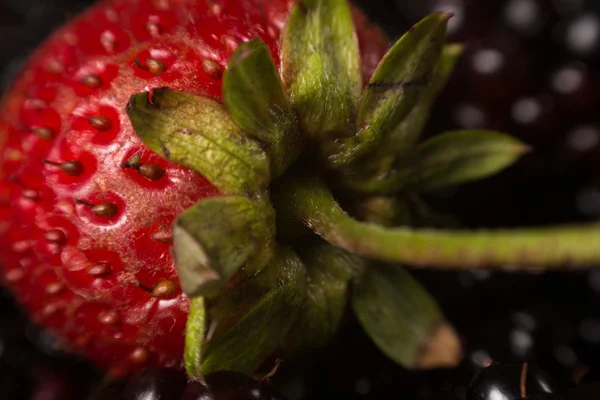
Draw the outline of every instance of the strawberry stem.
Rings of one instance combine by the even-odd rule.
[[[587,225],[488,231],[413,229],[407,227],[388,229],[355,220],[346,214],[337,203],[329,190],[321,180],[314,178],[289,183],[278,191],[276,206],[279,215],[283,214],[303,223],[327,241],[352,253],[366,257],[383,261],[404,263],[410,265],[443,268],[461,268],[492,267],[505,269],[518,267],[523,268],[561,268],[578,265],[600,264],[600,225]]]

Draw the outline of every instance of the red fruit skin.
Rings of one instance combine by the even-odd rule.
[[[164,160],[144,147],[135,134],[124,111],[131,94],[163,86],[221,99],[221,76],[236,45],[257,36],[264,40],[278,65],[278,38],[294,1],[287,0],[110,0],[101,2],[58,31],[35,53],[0,105],[0,258],[3,283],[9,286],[34,320],[58,334],[64,346],[84,355],[117,376],[150,366],[181,367],[188,301],[179,288],[172,255],[171,225],[176,215],[202,198],[219,195],[218,191],[199,174]],[[370,24],[361,13],[354,10],[366,82],[389,45],[380,28]],[[165,171],[158,179],[151,180],[132,168],[122,168],[122,164],[141,151],[141,164],[155,163]],[[79,174],[69,174],[44,159],[60,163],[77,160],[84,166]],[[91,206],[109,203],[112,211],[100,217]],[[162,281],[170,281],[169,290],[153,294],[152,288]],[[147,59],[161,60],[165,68],[148,69]]]

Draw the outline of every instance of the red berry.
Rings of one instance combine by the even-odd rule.
[[[278,64],[278,39],[294,0],[229,0],[201,1],[107,0],[97,4],[53,35],[33,56],[0,106],[0,239],[2,276],[35,321],[59,334],[67,345],[119,376],[147,366],[181,367],[188,301],[181,291],[173,262],[171,224],[178,214],[201,199],[220,194],[199,174],[161,158],[144,147],[133,131],[124,109],[131,95],[158,87],[167,87],[221,99],[221,76],[236,45],[257,36],[263,39]],[[363,59],[363,72],[367,80],[389,45],[383,33],[355,9],[354,15]]]

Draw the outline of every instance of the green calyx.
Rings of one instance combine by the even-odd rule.
[[[265,44],[260,39],[254,39],[241,45],[232,57],[223,79],[223,89],[224,103],[232,118],[244,132],[262,145],[269,157],[273,178],[282,175],[289,166],[294,163],[303,150],[304,137],[300,133],[297,118],[287,94],[284,90],[275,65]]]
[[[207,301],[205,308],[206,330],[200,348],[200,356],[196,356],[197,352],[188,355],[186,350],[186,358],[199,357],[202,375],[221,370],[233,370],[249,374],[258,368],[264,360],[278,348],[304,302],[306,287],[306,275],[304,266],[293,250],[285,247],[278,247],[269,265],[258,275],[247,278],[224,290],[222,295]],[[193,325],[194,318],[190,318],[188,322]]]
[[[281,52],[282,63],[281,68],[282,79],[300,119],[303,130],[307,136],[322,140],[333,137],[349,135],[354,124],[352,120],[362,87],[360,55],[350,9],[346,0],[301,0],[292,10],[282,37]]]
[[[398,363],[416,368],[433,368],[446,363],[450,365],[460,358],[460,344],[453,330],[445,321],[437,304],[419,283],[406,271],[396,265],[373,263],[356,280],[352,294],[352,307],[362,325],[378,347]]]
[[[511,165],[530,149],[513,137],[501,133],[490,131],[454,131],[441,134],[423,143],[391,165],[387,173],[363,177],[356,175],[345,175],[345,182],[346,186],[358,192],[381,194],[398,193],[398,192],[413,193],[428,191],[478,180],[494,174]]]
[[[448,13],[433,14],[420,21],[393,46],[363,88],[358,46],[349,6],[345,0],[302,0],[293,8],[281,41],[281,65],[276,66],[266,45],[258,38],[244,43],[234,52],[223,78],[223,102],[166,88],[133,95],[126,109],[136,133],[150,149],[168,159],[199,172],[222,192],[222,197],[205,199],[181,214],[174,223],[174,253],[182,289],[192,300],[186,335],[185,366],[194,380],[214,371],[228,369],[252,374],[275,350],[291,359],[323,346],[335,333],[351,308],[376,345],[392,359],[408,368],[432,368],[454,366],[462,357],[458,337],[431,296],[411,276],[407,269],[425,266],[432,268],[553,268],[600,263],[600,229],[597,225],[496,231],[462,231],[452,217],[437,214],[423,202],[420,193],[488,177],[512,165],[529,148],[509,135],[490,131],[451,131],[422,142],[420,136],[437,96],[448,79],[463,48],[445,42]]]
[[[324,152],[332,168],[345,169],[359,161],[381,143],[384,139],[392,134],[396,128],[408,115],[431,85],[444,46],[447,22],[451,15],[446,13],[429,15],[417,24],[398,41],[383,58],[363,93],[356,109],[356,132],[346,139],[336,140],[324,144]]]
[[[271,259],[275,242],[274,211],[268,202],[251,200],[245,197],[235,196],[216,197],[203,200],[180,215],[174,226],[174,243],[176,264],[183,291],[191,296],[200,296],[212,293],[224,286],[231,277],[242,267],[246,275],[253,275],[261,270]]]
[[[266,190],[271,178],[269,162],[267,155],[260,145],[247,136],[236,124],[224,106],[214,100],[164,88],[134,95],[127,106],[127,113],[135,130],[146,146],[167,159],[199,172],[225,194],[255,196]]]
[[[289,248],[278,245],[269,264],[259,273],[253,276],[245,276],[233,285],[224,288],[220,295],[212,298],[197,297],[193,298],[188,319],[184,359],[187,370],[191,377],[198,378],[219,370],[231,370],[250,374],[260,366],[263,361],[279,347],[304,302],[306,290],[306,274],[302,260]]]

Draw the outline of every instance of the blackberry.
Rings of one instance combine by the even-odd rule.
[[[194,382],[189,385],[180,400],[286,400],[281,395],[268,386],[264,385],[245,375],[236,372],[228,371],[219,371],[210,375],[205,378],[205,383]]]
[[[524,364],[504,364],[500,363],[491,365],[480,372],[469,388],[467,395],[467,400],[550,400],[559,399],[556,387],[552,380],[545,372],[538,368]]]
[[[166,400],[171,399],[179,399],[187,385],[187,378],[184,372],[178,370],[166,368],[153,368],[143,370],[134,375],[128,382],[125,391],[125,400],[137,400],[162,399]]]

